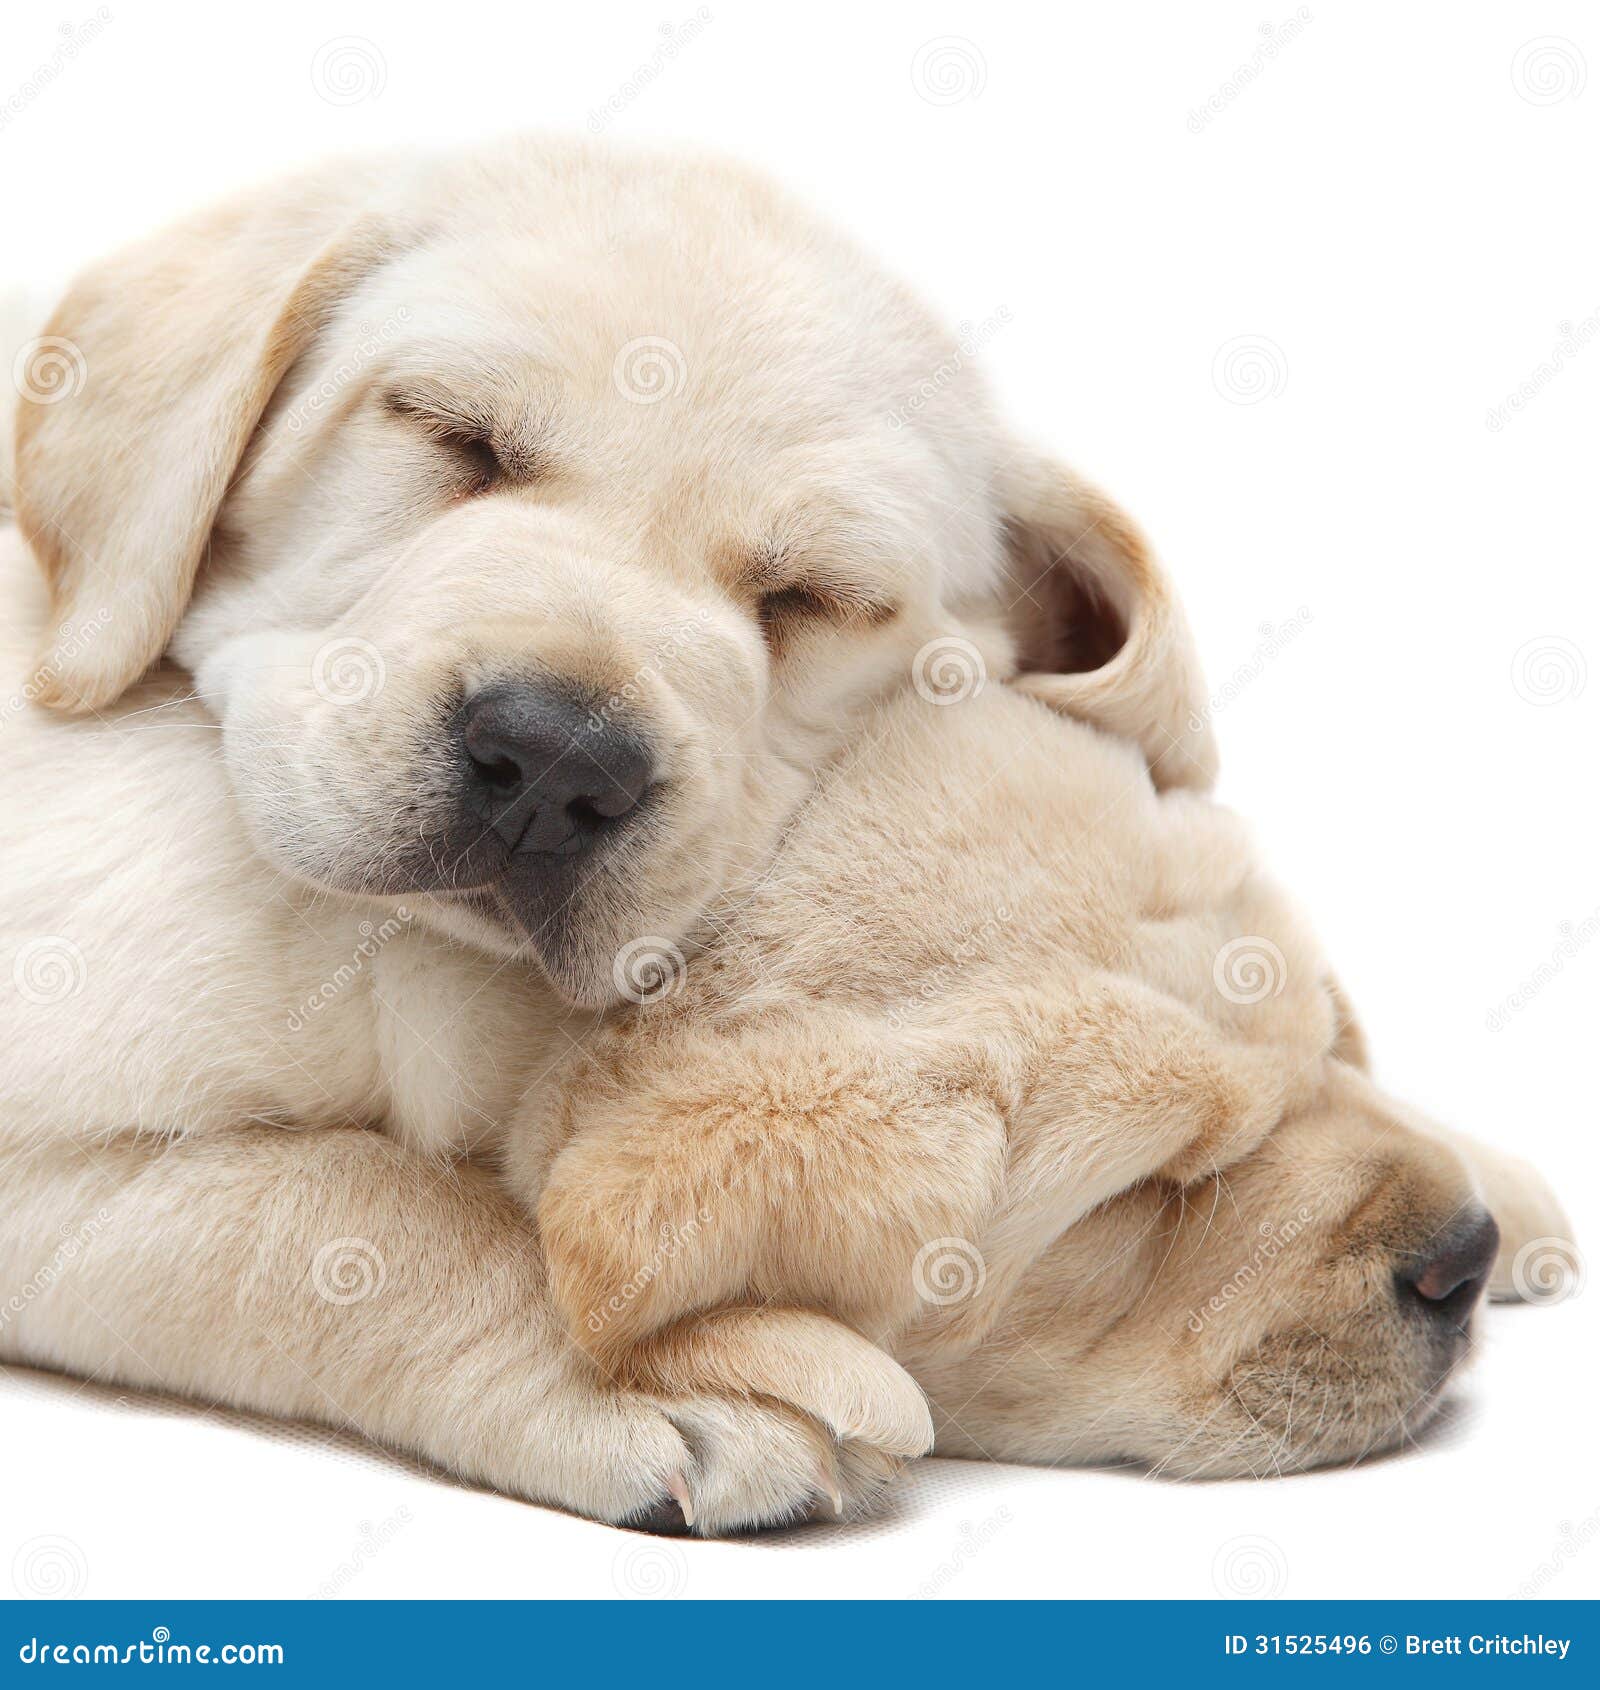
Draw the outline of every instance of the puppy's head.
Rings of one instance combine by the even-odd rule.
[[[1415,1129],[1355,1071],[1333,1063],[1320,1096],[1253,1152],[1214,1177],[1183,1187],[1155,1178],[1131,1188],[1070,1227],[1030,1270],[986,1344],[962,1360],[917,1370],[946,1416],[939,1440],[943,1450],[1049,1462],[1138,1461],[1174,1477],[1268,1476],[1361,1457],[1411,1439],[1436,1416],[1449,1382],[1470,1351],[1476,1311],[1494,1261],[1498,1232],[1464,1163],[1438,1140]]]
[[[528,947],[566,994],[593,1003],[613,996],[616,953],[632,939],[677,940],[716,892],[761,858],[818,767],[850,740],[876,699],[913,681],[955,609],[999,608],[1032,661],[1096,668],[1125,645],[1137,663],[1147,585],[1142,547],[1122,517],[1064,471],[1018,449],[996,424],[964,352],[899,286],[758,181],[715,161],[669,162],[541,141],[444,164],[393,158],[329,170],[200,218],[95,268],[71,290],[46,333],[69,346],[84,380],[58,402],[20,407],[17,513],[56,593],[51,635],[32,694],[59,708],[103,711],[163,652],[188,669],[215,716],[243,819],[260,849],[287,873],[332,890],[409,897],[435,925],[505,953]],[[1205,778],[1210,747],[1186,726],[1196,687],[1180,673],[1167,714],[1192,751],[1173,778]]]

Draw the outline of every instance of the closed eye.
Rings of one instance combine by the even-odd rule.
[[[896,615],[895,606],[874,596],[833,584],[796,583],[766,592],[759,598],[758,611],[763,629],[775,643],[807,624],[824,621],[841,628],[858,624],[877,626]]]
[[[388,410],[416,426],[450,458],[459,478],[457,496],[469,496],[487,491],[505,478],[505,470],[494,443],[491,426],[485,420],[443,412],[435,403],[404,394],[392,394],[386,401]]]

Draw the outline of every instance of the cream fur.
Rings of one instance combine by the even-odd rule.
[[[1103,1209],[1186,1241],[1171,1268],[1136,1255],[1151,1315],[1116,1333],[1110,1379],[1089,1366],[1097,1394],[1135,1380],[1094,1452],[1227,1475],[1310,1466],[1397,1442],[1427,1422],[1457,1359],[1394,1276],[1407,1260],[1426,1259],[1479,1208],[1469,1173],[1426,1124],[1372,1085],[1327,963],[1295,912],[1259,869],[1238,821],[1200,794],[1158,791],[1131,745],[999,686],[948,709],[909,695],[888,707],[861,748],[823,781],[758,887],[712,914],[712,935],[677,990],[607,1019],[540,1080],[511,1135],[512,1189],[538,1213],[553,1298],[572,1338],[626,1386],[674,1394],[747,1383],[837,1428],[840,1398],[885,1454],[933,1445],[926,1408],[857,1336],[902,1358],[919,1378],[970,1383],[975,1356],[998,1368],[993,1400],[1021,1410],[998,1426],[955,1407],[943,1443],[1058,1459],[1082,1432],[1042,1387],[1031,1402],[1006,1383],[1020,1309],[1050,1311],[1028,1342],[1050,1353],[1107,1330],[1096,1302],[1072,1289],[1111,1273],[1140,1230],[1108,1226]],[[1177,1311],[1204,1307],[1231,1256],[1250,1256],[1248,1218],[1266,1232],[1291,1229],[1261,1293],[1186,1332]],[[794,1353],[794,1309],[829,1310],[839,1322]],[[1494,1197],[1517,1233],[1532,1221],[1503,1188]],[[1536,1181],[1522,1188],[1546,1225],[1557,1213]],[[942,1255],[962,1294],[948,1297],[931,1271]],[[1078,1242],[1080,1221],[1105,1252],[1097,1261]],[[1278,1391],[1315,1411],[1286,1419]]]
[[[804,1310],[746,1350],[737,1322],[687,1355],[699,1391],[618,1389],[562,1331],[529,1219],[486,1169],[507,1158],[530,1195],[556,1138],[504,1130],[519,1109],[583,1099],[559,1068],[616,991],[615,958],[638,936],[694,949],[708,916],[735,928],[689,970],[698,999],[718,958],[782,1010],[813,947],[785,928],[771,852],[820,771],[890,726],[904,766],[877,773],[898,806],[869,827],[808,807],[815,909],[859,910],[849,853],[877,853],[904,924],[838,957],[796,1046],[848,1066],[896,991],[908,1004],[882,1068],[882,1108],[921,1110],[949,1156],[908,1169],[895,1231],[836,1240],[863,1264],[861,1299],[833,1307],[888,1341],[931,1396],[944,1447],[1059,1458],[1136,1452],[1175,1458],[1217,1391],[1213,1342],[1172,1346],[1169,1315],[1293,1195],[1300,1169],[1382,1109],[1355,1078],[1345,1115],[1287,1128],[1226,1173],[1241,1225],[1204,1230],[1181,1276],[1148,1247],[1192,1227],[1185,1195],[1140,1173],[1198,1174],[1221,1149],[1206,1129],[1251,1115],[1260,1054],[1239,1028],[1211,1027],[1198,1047],[1213,1071],[1171,1070],[1177,1111],[1154,1161],[1137,1112],[1076,1172],[1060,1162],[1065,1120],[1004,1114],[985,1062],[1022,1069],[1066,1029],[974,1025],[974,1074],[950,1091],[949,1046],[917,989],[948,936],[945,891],[977,895],[968,842],[926,834],[930,808],[998,775],[990,834],[1036,900],[1051,901],[1028,812],[1054,777],[1055,719],[999,690],[1020,648],[1039,696],[1140,744],[1162,790],[1206,785],[1214,762],[1183,619],[1127,520],[1069,473],[1013,446],[970,381],[903,435],[882,421],[948,352],[948,337],[852,249],[731,167],[533,142],[458,161],[385,160],[318,173],[202,218],[90,272],[46,327],[82,351],[83,391],[18,411],[17,530],[0,530],[0,981],[8,995],[0,1078],[7,1214],[0,1232],[0,1356],[356,1428],[490,1485],[618,1521],[685,1498],[700,1530],[732,1529],[824,1504],[858,1508],[927,1435],[917,1387],[885,1353]],[[526,662],[619,700],[670,747],[677,798],[650,844],[589,890],[564,960],[433,887],[396,881],[409,803],[427,798],[440,701],[475,678]],[[924,1330],[882,1292],[912,1234],[983,1225],[993,1296]],[[416,400],[472,402],[538,471],[467,498],[456,459],[390,399],[400,382]],[[990,682],[972,708],[904,705],[927,644],[956,637],[986,661]],[[1449,1156],[1402,1132],[1387,1189],[1419,1190],[1416,1226],[1467,1187]],[[624,346],[653,336],[683,354],[678,399],[633,404],[613,379]],[[334,701],[315,685],[321,655],[353,640],[382,659],[381,687]],[[1133,754],[1096,739],[1084,768],[1132,793],[1145,824],[1163,812]],[[1020,768],[972,732],[1019,711],[1040,729]],[[764,630],[760,594],[794,584],[812,597]],[[1007,952],[1016,1005],[1044,990],[1034,957]],[[1293,1030],[1323,1014],[1302,972],[1285,1013]],[[1157,947],[1138,966],[1169,999],[1182,994]],[[1186,1085],[1200,1081],[1226,1108],[1187,1118]],[[702,631],[690,662],[660,649],[683,623]],[[716,1017],[683,1035],[728,1056]],[[1522,1185],[1520,1213],[1548,1221],[1547,1195]],[[640,1069],[639,1098],[685,1079]],[[772,944],[769,979],[739,947]],[[911,728],[951,735],[949,762]],[[1024,1326],[1029,1350],[993,1366]]]

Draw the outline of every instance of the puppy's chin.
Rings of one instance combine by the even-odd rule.
[[[574,884],[547,881],[532,889],[499,884],[458,893],[427,892],[414,899],[419,919],[451,939],[539,972],[557,996],[577,1008],[601,1011],[625,1002],[641,1003],[674,993],[682,983],[688,944],[683,934],[693,922],[696,910],[663,911],[647,924],[633,899],[613,915],[618,899],[584,897],[581,876],[573,876]]]

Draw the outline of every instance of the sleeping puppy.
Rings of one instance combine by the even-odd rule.
[[[642,934],[676,943],[717,893],[764,853],[811,778],[963,607],[1009,606],[1026,667],[1093,669],[1121,645],[1140,551],[1115,507],[1008,436],[950,333],[855,248],[760,179],[727,163],[539,138],[442,159],[388,156],[327,166],[203,215],[90,269],[19,358],[14,508],[54,600],[25,696],[34,705],[103,716],[163,654],[187,672],[219,739],[239,820],[256,851],[293,883],[347,896],[405,901],[418,920],[480,950],[528,961],[569,1001],[599,1006],[617,997],[617,953]],[[1213,761],[1190,653],[1171,650],[1163,772],[1177,782],[1206,779]],[[906,397],[938,377],[939,402],[907,409]]]
[[[610,1520],[636,1517],[688,1471],[710,1519],[751,1524],[811,1494],[814,1460],[794,1471],[789,1410],[602,1390],[552,1319],[526,1221],[469,1158],[494,1156],[507,1117],[565,1047],[565,1022],[634,989],[638,961],[670,957],[709,902],[758,873],[817,769],[864,731],[882,698],[938,680],[956,615],[986,607],[1006,625],[992,670],[1070,671],[1088,692],[1114,659],[1164,783],[1204,781],[1214,761],[1189,639],[1127,519],[1070,473],[1012,441],[949,333],[854,248],[757,179],[725,163],[530,140],[443,160],[397,156],[317,170],[190,221],[90,269],[37,337],[6,348],[20,396],[0,551],[0,1098],[7,1205],[0,1223],[0,1358],[351,1426],[473,1479]],[[347,1297],[338,1271],[378,1259],[375,1297]]]
[[[1073,1277],[1123,1287],[1094,1326],[1115,1353],[1150,1359],[1149,1333],[1121,1341],[1112,1314],[1133,1293],[1118,1267],[1133,1217],[1165,1213],[1175,1231],[1256,1189],[1296,1193],[1278,1220],[1318,1241],[1293,1278],[1309,1328],[1286,1331],[1267,1307],[1169,1337],[1192,1374],[1156,1429],[1124,1411],[1099,1450],[1217,1475],[1305,1467],[1393,1443],[1427,1422],[1462,1355],[1500,1247],[1497,1226],[1462,1167],[1426,1125],[1370,1082],[1345,1003],[1322,954],[1282,894],[1261,872],[1238,820],[1199,793],[1158,790],[1137,748],[998,684],[947,708],[911,693],[885,708],[869,736],[822,781],[759,886],[712,912],[704,951],[644,1003],[599,1023],[530,1097],[508,1141],[513,1188],[536,1210],[553,1298],[571,1336],[618,1387],[674,1397],[734,1391],[787,1402],[842,1440],[896,1460],[932,1447],[934,1426],[918,1380],[949,1378],[1019,1317],[1044,1319],[1038,1279],[1068,1297],[1073,1279],[1040,1263],[1071,1262]],[[971,1434],[965,1446],[1060,1460],[1058,1426],[1043,1390],[1028,1425]],[[1215,1287],[1185,1258],[1184,1294],[1198,1307]],[[1245,1248],[1237,1231],[1213,1249],[1199,1229],[1210,1269]],[[1072,1387],[1106,1399],[1098,1361]],[[1288,1398],[1323,1409],[1289,1426]],[[993,1384],[995,1402],[1015,1399],[1010,1378]]]
[[[684,1498],[702,1533],[869,1507],[899,1456],[744,1386],[738,1332],[706,1372],[741,1386],[670,1395],[617,1388],[564,1333],[531,1219],[494,1170],[519,1161],[529,1194],[540,1177],[502,1146],[507,1120],[548,1082],[579,1104],[559,1066],[591,1018],[560,1004],[535,975],[465,948],[376,902],[325,896],[278,877],[239,827],[203,715],[174,676],[156,676],[101,722],[14,713],[5,731],[0,968],[10,1038],[0,1043],[6,1206],[0,1224],[0,1359],[351,1429],[473,1482],[613,1522],[652,1522]],[[978,1238],[931,1233],[911,1258],[921,1313],[893,1347],[932,1401],[941,1450],[1048,1461],[1138,1458],[1179,1471],[1264,1471],[1390,1440],[1427,1413],[1424,1399],[1453,1342],[1442,1300],[1402,1293],[1393,1276],[1435,1256],[1474,1189],[1450,1150],[1394,1122],[1362,1088],[1360,1108],[1296,1115],[1214,1181],[1140,1180],[1068,1226],[1082,1202],[1068,1177],[1059,1220],[1041,1221],[1018,1171],[1013,1187],[1027,1231],[1053,1239],[1008,1290],[1003,1221]],[[881,815],[844,814],[831,831],[820,794],[802,824],[808,852],[828,855],[817,906],[808,945],[773,904],[774,973],[764,985],[754,927],[740,915],[691,971],[718,1062],[726,1046],[708,967],[790,1002],[808,950],[830,993],[817,1016],[872,1034],[903,1061],[914,1034],[933,1044],[953,1035],[939,1002],[996,969],[1019,1004],[1052,979],[1015,940],[1030,886],[1048,932],[1076,919],[1047,875],[986,901],[968,852],[981,824],[1000,837],[1007,874],[1058,847],[1029,820],[1058,777],[1039,757],[1078,742],[1047,713],[1001,692],[994,650],[991,678],[977,698],[937,712],[953,762],[883,775]],[[1167,669],[1159,649],[1182,623],[1155,575],[1106,671],[1018,683],[1151,741]],[[1532,1173],[1471,1152],[1510,1250],[1566,1226]],[[21,546],[0,532],[0,590],[26,611],[0,627],[0,661],[19,685],[44,612]],[[968,707],[1014,717],[1034,741],[988,748],[979,772],[958,724]],[[1132,755],[1089,737],[1094,757],[1149,810],[1156,805]],[[812,1322],[820,1354],[795,1377],[808,1390],[837,1363],[838,1330]],[[698,1229],[659,1238],[601,1315]],[[982,921],[945,944],[958,896],[979,899]],[[926,1433],[903,1411],[882,1428],[896,1450]],[[862,913],[892,930],[876,954],[850,924]],[[901,752],[916,753],[915,712],[893,720]],[[642,1072],[655,1095],[695,1076]],[[876,906],[863,875],[893,864]],[[780,892],[784,856],[749,906]],[[908,1270],[868,1263],[867,1286]],[[953,1194],[964,1216],[974,1205],[970,1179]],[[1130,1175],[1155,1146],[1128,1151]]]

